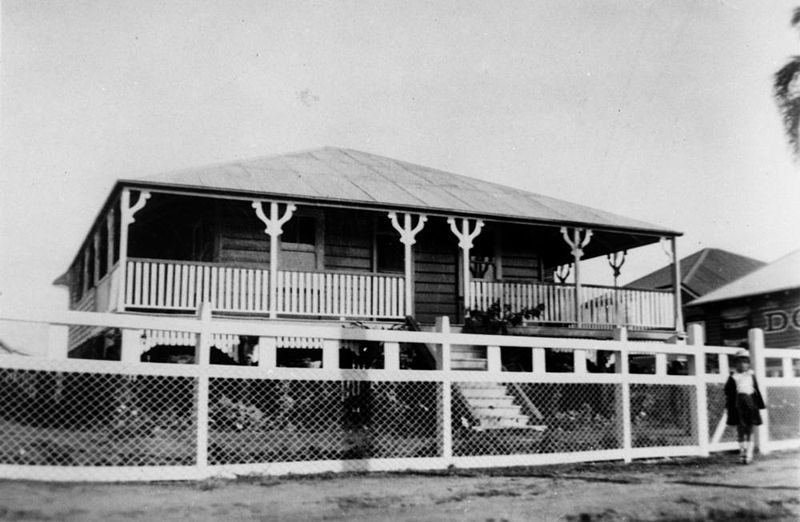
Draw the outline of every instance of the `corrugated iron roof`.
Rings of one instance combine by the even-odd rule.
[[[761,261],[720,249],[705,248],[679,261],[683,288],[695,296],[702,296],[749,273],[766,264]],[[668,265],[630,283],[625,287],[651,289],[672,288],[672,265]]]
[[[548,222],[578,224],[639,231],[671,236],[681,233],[607,212],[514,188],[351,149],[326,147],[320,149],[240,161],[155,175],[121,182],[158,186],[185,187],[201,190],[226,191],[337,203],[369,204],[428,212],[452,213]]]
[[[760,268],[688,304],[691,306],[767,293],[800,288],[800,249],[783,257],[774,262]]]

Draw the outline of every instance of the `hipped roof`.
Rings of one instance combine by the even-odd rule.
[[[800,289],[800,249],[752,272],[688,304],[692,306],[733,299],[794,289]]]
[[[550,223],[593,226],[611,229],[620,229],[665,236],[681,235],[675,231],[608,212],[499,184],[493,183],[352,149],[326,147],[308,151],[244,160],[156,175],[119,182],[128,186],[183,187],[197,191],[226,192],[337,204],[352,204],[414,210],[418,212],[471,215]]]
[[[695,297],[702,296],[751,272],[756,269],[765,265],[762,261],[730,252],[722,249],[706,248],[680,260],[681,285],[684,290]],[[668,265],[660,269],[630,283],[626,287],[649,289],[663,289],[672,287],[672,265]]]

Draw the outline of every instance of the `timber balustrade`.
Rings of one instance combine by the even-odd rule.
[[[471,308],[485,310],[496,302],[502,307],[508,305],[512,312],[544,305],[541,314],[535,321],[541,323],[573,324],[579,322],[583,327],[598,328],[611,328],[615,326],[625,326],[635,329],[645,328],[662,329],[674,329],[673,293],[669,291],[656,291],[588,285],[581,285],[580,304],[580,322],[575,316],[575,286],[564,284],[520,282],[498,282],[474,280],[470,282]]]
[[[194,262],[129,259],[127,263],[125,302],[126,309],[194,311],[202,301],[209,301],[214,312],[228,312],[266,314],[272,310],[269,301],[269,270]],[[404,277],[388,274],[366,274],[339,272],[308,272],[279,270],[275,311],[284,315],[367,318],[401,318],[405,316]]]

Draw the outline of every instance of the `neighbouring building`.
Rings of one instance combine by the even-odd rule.
[[[743,346],[747,344],[747,332],[751,327],[764,329],[765,345],[771,348],[800,348],[800,251],[796,251],[758,269],[687,304],[687,308],[694,320],[704,322],[707,343],[712,345]]]
[[[680,260],[681,287],[681,301],[684,305],[683,313],[685,323],[703,322],[698,309],[687,308],[686,304],[707,294],[765,265],[764,262],[721,249],[711,248],[704,248]],[[626,285],[625,288],[636,289],[665,290],[672,288],[673,266],[667,265],[660,269],[644,276]]]

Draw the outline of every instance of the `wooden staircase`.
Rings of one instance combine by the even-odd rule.
[[[476,431],[504,429],[525,429],[544,431],[547,427],[543,425],[532,425],[530,416],[522,413],[521,406],[514,404],[515,397],[509,393],[508,385],[497,383],[459,383],[457,393],[470,413],[471,419],[461,418],[462,426]],[[488,362],[485,347],[470,345],[451,345],[450,366],[452,370],[463,371],[482,371],[487,369]],[[531,413],[541,420],[541,413],[520,388],[516,390]],[[425,352],[430,367],[436,368],[435,349],[427,344]],[[421,331],[419,324],[413,317],[407,316],[406,321],[407,329],[414,331]]]
[[[530,416],[523,413],[520,405],[514,404],[515,397],[509,393],[508,385],[499,383],[475,383],[460,383],[458,387],[473,420],[463,419],[461,424],[477,431],[497,429],[530,429],[542,431],[547,427],[540,425],[532,425]],[[451,350],[451,369],[460,371],[469,370],[485,370],[487,366],[485,347],[461,345],[452,345]],[[541,415],[532,403],[529,406],[535,415]],[[526,402],[531,402],[526,398]]]

